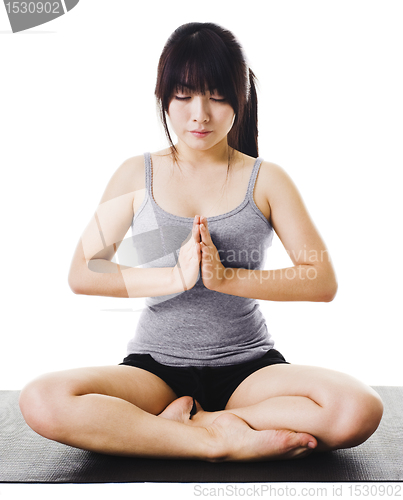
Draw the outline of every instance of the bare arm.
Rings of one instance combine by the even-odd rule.
[[[126,161],[120,166],[112,177],[93,216],[84,231],[73,256],[68,279],[69,284],[74,293],[80,294],[119,297],[139,297],[168,295],[191,288],[194,284],[180,271],[180,266],[161,268],[144,268],[124,266],[116,264],[112,260],[127,232],[131,224],[134,213],[133,208],[134,197],[139,194],[140,178],[144,179],[143,157],[135,157]],[[181,251],[179,261],[182,257],[182,264],[186,267],[184,254],[187,250],[194,253],[197,228],[194,224],[194,239],[190,238],[187,245]],[[192,268],[198,270],[199,262],[192,261]]]
[[[327,248],[314,225],[306,209],[299,192],[290,178],[279,166],[267,162],[263,179],[267,186],[267,196],[271,213],[271,223],[295,266],[289,268],[273,270],[256,270],[228,268],[223,267],[206,227],[205,232],[201,231],[202,239],[206,246],[202,245],[202,271],[203,281],[207,287],[223,293],[256,299],[280,301],[322,301],[327,302],[333,300],[337,290],[337,281]]]

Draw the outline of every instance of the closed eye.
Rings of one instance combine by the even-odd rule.
[[[190,98],[190,96],[183,97],[181,96],[175,96],[175,99],[178,100],[182,101],[189,100]]]

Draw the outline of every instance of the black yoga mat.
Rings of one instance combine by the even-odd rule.
[[[385,411],[380,427],[368,441],[354,448],[312,455],[298,460],[243,463],[211,463],[200,461],[143,459],[108,456],[77,449],[48,440],[36,434],[25,424],[18,406],[18,391],[0,391],[0,482],[27,483],[105,483],[128,482],[177,482],[210,483],[287,482],[393,481],[403,480],[403,387],[374,387],[384,401]]]

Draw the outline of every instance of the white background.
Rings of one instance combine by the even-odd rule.
[[[339,293],[332,303],[260,303],[278,347],[291,362],[318,365],[344,371],[372,385],[402,385],[401,352],[402,319],[401,212],[403,84],[402,65],[402,5],[401,1],[309,1],[266,1],[140,2],[131,0],[82,0],[70,13],[47,24],[13,35],[4,9],[0,8],[0,58],[1,272],[1,318],[0,389],[19,389],[29,380],[43,372],[89,365],[119,364],[138,319],[138,312],[108,312],[103,309],[139,309],[141,300],[77,296],[68,287],[67,276],[74,249],[114,170],[127,158],[166,146],[161,128],[158,123],[153,94],[158,57],[167,38],[176,27],[188,21],[212,21],[231,29],[242,43],[260,83],[260,156],[281,165],[294,179],[319,230],[328,245],[339,279]],[[34,491],[44,498],[55,498],[55,485],[0,485],[1,498],[25,498]],[[59,498],[88,498],[88,493],[114,497],[118,489],[104,485],[56,487]],[[276,239],[267,262],[268,269],[289,266],[289,259]],[[176,498],[193,498],[192,485],[165,485],[157,490],[163,496],[175,491]],[[146,485],[120,485],[120,491],[139,498]]]
[[[337,272],[340,290],[332,303],[290,303],[260,302],[278,349],[292,362],[323,366],[347,372],[372,385],[401,385],[402,285],[401,186],[403,121],[402,26],[402,2],[393,1],[216,1],[168,3],[94,0],[82,0],[70,13],[47,24],[13,35],[4,9],[0,8],[1,96],[0,130],[1,198],[1,292],[2,296],[0,370],[0,389],[19,389],[29,380],[43,372],[85,366],[121,363],[140,313],[107,311],[103,309],[140,309],[142,300],[78,296],[69,289],[67,277],[72,255],[83,230],[90,219],[113,172],[126,158],[166,146],[153,95],[158,57],[168,36],[178,25],[191,21],[213,21],[230,29],[238,37],[259,80],[260,157],[280,164],[295,181],[315,222],[328,247]],[[268,257],[267,268],[287,267],[291,262],[276,239]]]

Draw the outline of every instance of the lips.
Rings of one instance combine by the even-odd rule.
[[[190,131],[194,136],[202,138],[208,136],[211,132],[212,131],[204,130],[192,130],[194,131]]]

